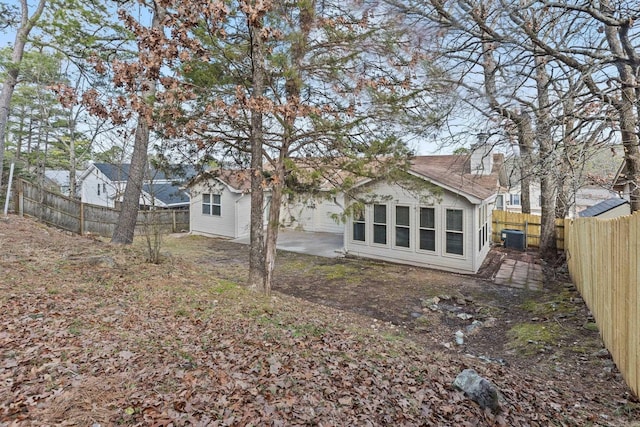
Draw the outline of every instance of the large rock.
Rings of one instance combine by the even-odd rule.
[[[499,394],[497,389],[491,382],[477,374],[476,370],[470,369],[464,369],[456,378],[453,383],[454,387],[462,391],[471,399],[479,404],[483,408],[490,408],[492,412],[496,413],[500,410],[499,399]]]

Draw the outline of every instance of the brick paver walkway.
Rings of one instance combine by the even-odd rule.
[[[509,286],[522,289],[537,290],[542,290],[543,277],[541,265],[512,259],[506,259],[501,265],[499,270],[494,279],[494,284]]]

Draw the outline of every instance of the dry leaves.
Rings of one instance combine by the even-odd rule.
[[[14,217],[0,224],[2,280],[0,294],[0,424],[33,425],[209,425],[213,426],[282,425],[355,425],[528,426],[609,424],[598,415],[602,408],[577,407],[569,391],[500,366],[482,365],[472,367],[498,385],[506,400],[498,417],[484,411],[452,387],[452,381],[468,361],[422,350],[408,341],[367,335],[340,324],[334,310],[283,297],[273,306],[240,289],[221,291],[215,277],[204,278],[192,263],[176,261],[170,265],[147,265],[137,252],[45,229],[31,221]],[[80,254],[109,254],[115,261],[115,267],[83,265]]]

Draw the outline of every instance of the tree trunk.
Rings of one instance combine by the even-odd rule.
[[[538,98],[537,123],[537,137],[539,144],[541,193],[541,209],[542,213],[541,224],[540,252],[543,259],[552,260],[557,257],[557,248],[555,230],[556,200],[556,186],[554,178],[554,173],[556,166],[551,127],[551,109],[549,97],[549,76],[546,70],[546,58],[539,53],[535,55],[536,71],[536,82]]]
[[[11,101],[15,87],[17,83],[21,64],[28,35],[43,12],[47,0],[40,0],[32,17],[28,17],[28,7],[27,0],[21,0],[21,23],[16,35],[12,53],[11,64],[7,67],[5,80],[3,82],[0,94],[0,188],[2,188],[2,184],[6,133]]]
[[[522,213],[531,213],[530,196],[530,187],[532,176],[532,169],[533,139],[534,139],[530,115],[525,112],[518,112],[500,105],[497,98],[496,78],[497,66],[493,53],[494,48],[493,43],[485,40],[482,44],[482,61],[485,90],[490,108],[504,118],[515,124],[518,130],[518,142],[520,153],[519,166],[521,194],[520,198]],[[487,40],[491,40],[490,35],[485,33]]]
[[[306,47],[309,34],[311,30],[315,11],[315,2],[311,1],[300,5],[299,16],[300,34],[292,45],[291,52],[291,67],[285,86],[288,108],[283,120],[284,132],[280,149],[275,165],[275,169],[271,189],[272,193],[265,245],[265,267],[264,288],[266,294],[270,294],[272,283],[273,273],[275,268],[277,240],[280,223],[280,211],[285,183],[285,162],[289,155],[289,151],[295,136],[295,123],[299,109],[302,80],[301,74],[302,62],[307,51]]]
[[[523,112],[516,116],[515,122],[518,130],[518,144],[520,153],[519,164],[521,195],[521,205],[522,213],[531,214],[531,205],[530,190],[532,181],[534,177],[532,167],[535,163],[533,150],[534,142],[534,134],[530,114]]]
[[[614,105],[619,115],[621,136],[623,145],[626,170],[626,176],[630,183],[630,198],[631,212],[640,211],[640,151],[637,130],[640,123],[640,117],[636,116],[636,108],[640,99],[638,99],[638,79],[637,72],[640,65],[638,55],[627,35],[633,22],[627,21],[618,26],[605,25],[605,34],[610,49],[616,59],[615,64],[619,73],[621,88],[621,96]],[[608,0],[602,0],[599,7],[607,16],[614,16],[615,13]]]
[[[280,208],[282,203],[282,199],[284,184],[284,156],[281,156],[278,160],[272,181],[271,190],[271,197],[268,218],[268,222],[265,243],[264,266],[264,294],[270,295],[272,284],[273,275],[275,268],[277,240],[279,231],[280,217]]]
[[[149,137],[149,125],[144,117],[138,116],[138,122],[135,133],[134,147],[119,217],[111,241],[112,243],[123,244],[130,244],[133,242],[139,207],[140,196],[147,168],[147,160]]]
[[[262,16],[254,20],[248,19],[248,23],[251,40],[252,78],[252,89],[251,100],[253,104],[251,109],[250,128],[251,162],[251,202],[250,227],[249,288],[255,291],[266,292],[265,285],[264,230],[263,210],[264,198],[263,153],[263,116],[258,102],[264,96],[266,73],[264,60],[264,45],[261,36]]]
[[[144,112],[139,112],[137,125],[135,133],[134,148],[119,217],[111,241],[118,244],[129,244],[133,242],[140,201],[140,196],[147,168],[150,127],[149,120]],[[142,86],[148,88],[141,94],[146,108],[153,109],[153,99],[155,95],[157,82],[146,78]],[[162,30],[166,10],[156,2],[154,2],[155,8],[152,23],[152,28]]]

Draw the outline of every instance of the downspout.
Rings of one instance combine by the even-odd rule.
[[[234,210],[234,217],[235,215],[234,226],[235,231],[234,234],[235,234],[234,238],[239,238],[240,236],[239,231],[239,202],[243,199],[246,194],[247,193],[242,193],[239,198],[235,201]]]

